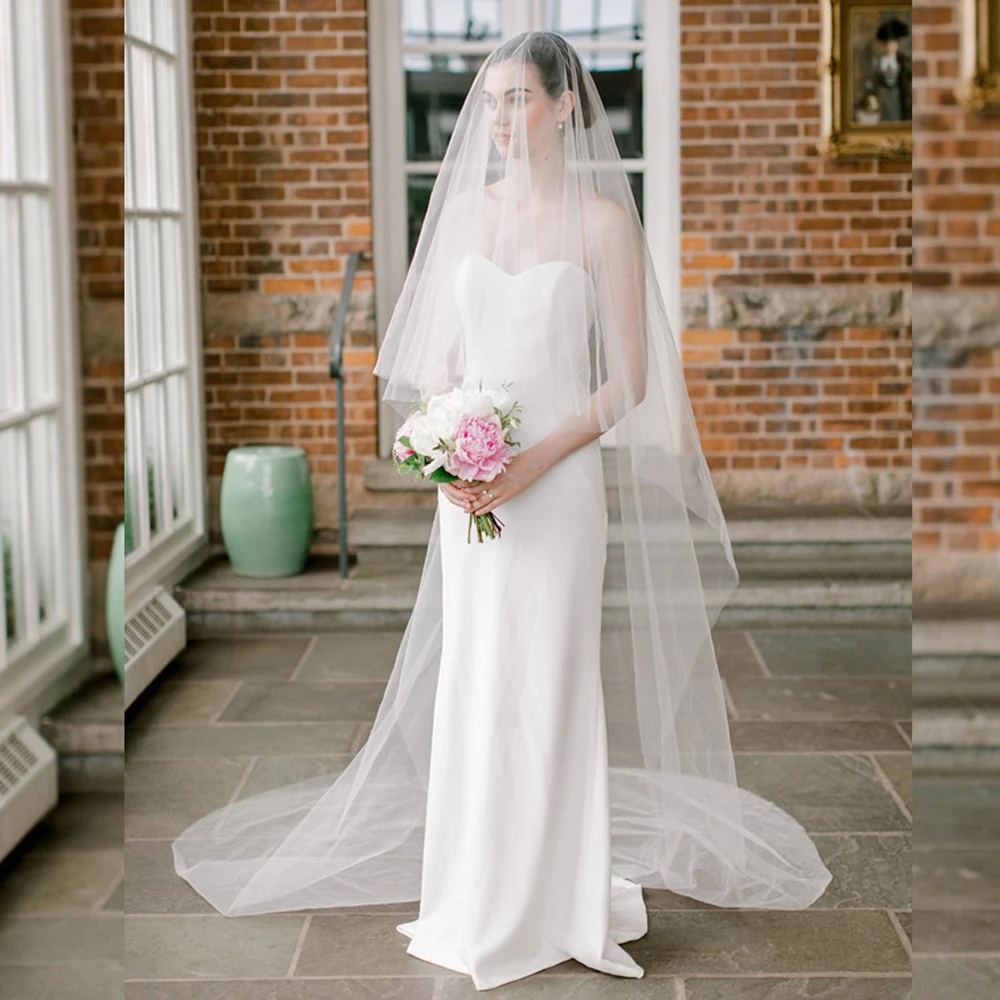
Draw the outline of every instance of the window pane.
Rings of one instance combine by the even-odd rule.
[[[143,376],[162,370],[162,325],[163,317],[160,290],[160,265],[159,220],[139,217],[136,221],[137,245],[136,250],[140,266],[136,287],[139,325],[137,330],[139,373]]]
[[[15,100],[18,106],[18,129],[20,142],[18,172],[19,179],[38,182],[50,181],[48,139],[48,127],[50,120],[48,96],[46,92],[47,74],[39,70],[49,62],[46,51],[44,19],[48,5],[32,0],[18,0],[14,4],[14,17],[16,49],[15,62],[17,69]]]
[[[412,259],[420,229],[423,223],[435,177],[431,176],[408,176],[407,193],[408,223],[408,248],[409,258]]]
[[[53,498],[61,495],[59,452],[56,423],[50,416],[43,416],[32,421],[28,429],[30,441],[29,454],[31,481],[31,500],[32,554],[36,578],[38,623],[43,625],[63,617],[62,596],[58,591],[59,574],[56,563],[56,529],[59,514]]]
[[[574,44],[588,39],[611,40],[641,40],[643,36],[643,0],[557,0],[546,0],[546,29],[561,32]]]
[[[458,115],[484,56],[431,55],[410,53],[404,57],[406,89],[406,135],[407,157],[410,161],[436,161],[442,158],[454,128]]]
[[[633,196],[635,200],[638,213],[641,221],[644,221],[643,204],[644,174],[638,172],[633,173],[629,173],[628,177]]]
[[[22,379],[21,349],[23,342],[23,326],[21,288],[20,222],[18,200],[15,196],[0,194],[0,260],[4,261],[0,269],[0,352],[0,414],[20,409],[24,406],[21,399]]]
[[[136,250],[138,235],[138,220],[134,218],[125,218],[125,252],[126,256],[125,273],[125,380],[131,382],[138,378],[140,367],[138,317],[138,256]]]
[[[134,203],[126,207],[145,208],[157,207],[156,190],[156,158],[155,137],[156,117],[153,96],[152,73],[152,57],[150,53],[134,46],[128,46],[127,62],[130,72],[127,86],[131,113],[127,127],[132,130],[131,157],[130,166],[133,173],[131,187]]]
[[[177,0],[155,0],[153,7],[153,36],[155,44],[160,48],[172,53],[176,52],[176,10]]]
[[[22,256],[25,271],[26,293],[24,314],[25,346],[28,376],[27,397],[29,405],[55,401],[57,394],[55,382],[56,358],[54,319],[54,297],[56,293],[53,269],[55,261],[51,235],[50,205],[47,196],[26,193],[22,198],[23,226]]]
[[[501,31],[501,0],[404,0],[403,20],[404,30],[404,45],[437,41],[499,39]]]
[[[583,52],[581,57],[593,77],[606,112],[621,156],[625,158],[637,158],[643,156],[643,53],[613,52]]]
[[[17,178],[16,160],[17,156],[17,131],[15,107],[14,70],[13,52],[14,48],[12,14],[12,0],[0,0],[0,180],[11,181]]]
[[[20,604],[23,600],[21,561],[21,548],[18,529],[19,517],[16,486],[19,479],[19,466],[15,439],[20,430],[0,431],[0,468],[14,471],[13,475],[0,477],[0,555],[2,563],[5,633],[7,646],[13,645],[24,631],[20,623],[22,613]]]
[[[142,412],[144,485],[147,492],[150,537],[155,538],[164,528],[162,485],[160,471],[161,453],[160,442],[161,420],[157,399],[160,383],[155,383],[142,389],[140,397]]]
[[[179,143],[176,98],[177,85],[175,64],[164,58],[155,60],[156,87],[157,164],[159,171],[158,204],[161,208],[175,211],[180,209],[180,195],[178,179],[179,157]]]
[[[168,368],[185,362],[188,355],[185,316],[185,291],[183,282],[181,242],[182,238],[181,221],[176,218],[162,218],[160,222],[161,254],[160,258],[162,289],[162,320],[164,344],[163,364]]]
[[[174,521],[184,519],[191,514],[190,494],[186,470],[189,462],[189,457],[186,453],[186,444],[189,440],[187,421],[188,408],[186,380],[181,376],[173,376],[166,380],[166,406],[170,421],[168,441],[167,472],[172,500]]]
[[[126,0],[126,34],[147,42],[153,42],[151,6],[160,0]]]

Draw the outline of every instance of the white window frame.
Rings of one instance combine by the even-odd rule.
[[[679,346],[682,320],[681,293],[680,54],[680,0],[644,0],[644,41],[627,46],[643,52],[643,158],[624,160],[627,169],[643,173],[644,228],[653,263],[667,307],[669,323]],[[373,248],[377,342],[380,346],[409,265],[407,241],[407,175],[436,173],[438,163],[407,164],[405,138],[405,83],[402,26],[403,0],[384,0],[369,6],[369,92],[370,96]],[[545,0],[502,0],[502,39],[506,39],[526,30],[545,27]],[[379,456],[388,457],[401,417],[390,407],[379,402]],[[407,45],[405,51],[487,52],[499,42],[492,40],[485,43],[433,43],[421,46]],[[578,49],[620,51],[625,47],[621,41],[595,42],[580,40]]]
[[[48,160],[46,176],[33,180],[25,179],[19,162],[14,180],[0,180],[0,193],[16,198],[20,194],[47,195],[52,225],[49,237],[52,322],[55,340],[49,370],[55,394],[51,400],[31,404],[28,400],[24,351],[7,342],[21,358],[21,400],[16,410],[0,414],[0,431],[19,433],[22,456],[27,448],[27,428],[38,418],[54,419],[57,454],[49,457],[53,475],[33,488],[48,490],[53,532],[51,557],[54,574],[55,601],[43,623],[31,614],[25,639],[7,649],[5,628],[0,627],[0,722],[20,712],[34,716],[50,707],[73,684],[74,666],[83,660],[87,650],[85,514],[83,500],[82,404],[76,307],[75,225],[70,114],[71,62],[65,8],[60,0],[3,0],[7,14],[17,17],[16,9],[30,3],[41,20],[40,52],[27,53],[15,43],[7,80],[0,82],[0,99],[7,102],[7,115],[19,104],[17,84],[19,72],[38,74],[43,87],[42,106],[26,110],[44,132]],[[0,469],[0,475],[16,477],[21,538],[30,537],[30,501],[32,484],[10,469]],[[22,599],[37,601],[39,570],[31,558],[23,558]],[[29,69],[19,61],[27,55],[32,61]],[[22,469],[31,477],[27,456]],[[0,573],[0,601],[5,587]],[[0,329],[0,337],[11,335],[9,330]]]
[[[179,206],[171,209],[134,207],[126,195],[126,270],[130,268],[131,229],[141,219],[174,218],[180,220],[180,280],[183,291],[180,308],[186,331],[184,358],[173,364],[160,363],[154,371],[131,371],[128,363],[125,383],[127,437],[132,445],[129,452],[136,513],[133,523],[134,549],[126,555],[125,618],[137,610],[159,586],[169,587],[202,561],[207,550],[207,518],[206,503],[207,459],[205,446],[200,316],[197,291],[199,284],[195,158],[192,106],[191,15],[186,0],[126,0],[125,60],[126,64],[126,188],[130,182],[136,136],[131,81],[132,52],[140,48],[155,58],[174,61],[176,86],[172,99],[177,113],[176,180]],[[141,413],[142,393],[150,387],[165,386],[169,378],[183,379],[185,399],[183,437],[172,439],[180,444],[189,509],[174,522],[168,477],[160,475],[165,466],[169,428],[161,424],[158,430],[160,466],[154,472],[161,493],[158,513],[168,527],[149,538],[149,503],[142,449],[136,445],[144,440]],[[173,18],[174,52],[163,48],[148,37],[136,37],[144,30],[141,18],[148,11],[150,16]],[[130,302],[132,285],[126,276],[126,354],[135,349],[142,332],[135,320],[143,301]],[[163,274],[156,271],[156,297],[161,297]],[[142,265],[135,267],[134,281],[143,281]],[[159,130],[153,127],[157,144],[162,140]],[[159,149],[154,159],[164,155]]]

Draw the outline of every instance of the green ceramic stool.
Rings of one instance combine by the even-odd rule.
[[[299,574],[306,564],[312,536],[313,506],[310,476],[306,453],[302,448],[287,446],[248,446],[231,449],[227,454],[220,493],[220,521],[224,544],[233,570],[237,575],[255,577],[281,577]]]

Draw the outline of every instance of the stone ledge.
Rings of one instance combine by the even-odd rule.
[[[921,289],[913,292],[914,311],[919,319],[914,325],[914,347],[920,349],[957,349],[981,347],[1000,347],[1000,289],[991,289],[956,291],[936,291]]]
[[[785,470],[769,471],[759,470],[719,471],[711,475],[722,506],[774,503],[803,508],[826,505],[902,506],[910,504],[912,476],[910,469],[883,470],[854,467],[845,470]],[[370,493],[395,493],[428,494],[436,491],[436,484],[401,475],[396,470],[391,459],[373,458],[363,462],[363,486]]]
[[[922,618],[953,618],[985,617],[1000,618],[1000,570],[1000,553],[916,551],[913,557],[913,573],[916,614]]]
[[[303,333],[330,333],[340,296],[335,294],[297,295],[284,294],[268,295],[255,292],[207,293],[202,296],[202,323],[206,339],[216,336],[260,337]],[[348,331],[361,330],[370,331],[374,317],[374,298],[372,292],[355,290],[352,294],[347,323]]]
[[[810,330],[827,327],[907,327],[911,324],[910,289],[904,287],[844,286],[810,286],[715,287],[708,292],[703,312],[711,328],[769,328]],[[693,320],[700,312],[693,309]]]

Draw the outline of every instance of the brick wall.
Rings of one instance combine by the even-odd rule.
[[[371,250],[366,13],[363,0],[193,0],[193,27],[208,450],[213,489],[217,489],[227,449],[245,443],[280,442],[300,445],[310,454],[320,524],[329,526],[336,517],[331,481],[337,470],[335,390],[328,375],[325,347],[349,252]],[[353,496],[360,490],[361,462],[376,452],[375,354],[371,267],[364,262],[355,281],[347,354],[347,466]]]
[[[1000,185],[1000,112],[968,111],[958,100],[960,35],[959,0],[940,0],[922,5],[914,12],[915,48],[920,55],[914,71],[914,165],[917,226],[913,275],[917,349],[915,355],[914,517],[915,577],[917,600],[931,602],[961,598],[1000,597],[1000,388]]]
[[[815,152],[820,132],[820,87],[817,72],[820,38],[820,3],[683,0],[682,9],[682,190],[685,309],[684,355],[689,387],[709,461],[715,470],[743,472],[750,492],[803,500],[907,501],[910,445],[910,344],[907,299],[910,262],[910,175],[907,161],[871,160],[828,161]],[[810,487],[802,472],[815,473]]]
[[[99,642],[103,634],[103,599],[105,571],[116,525],[122,520],[124,509],[124,352],[124,125],[124,0],[71,0],[69,6],[72,67],[77,258],[78,280],[77,294],[84,403],[85,495],[89,545],[92,631]]]

